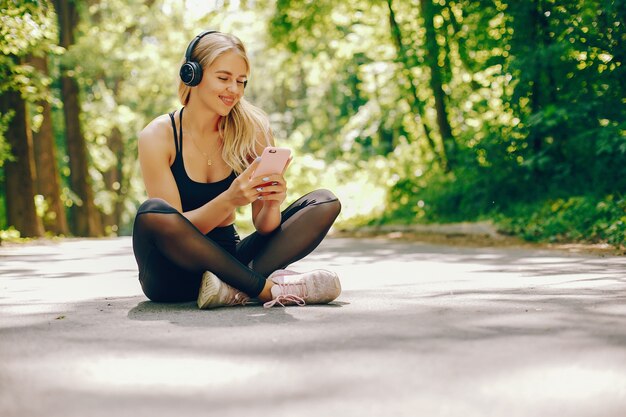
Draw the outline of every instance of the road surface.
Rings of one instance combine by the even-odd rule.
[[[344,292],[332,305],[264,309],[260,306],[232,307],[209,311],[198,311],[193,304],[155,304],[141,294],[129,238],[110,239],[79,239],[0,247],[0,416],[88,417],[190,415],[239,416],[243,415],[302,416],[447,416],[480,417],[597,416],[626,416],[626,258],[529,249],[454,247],[380,239],[331,238],[293,269],[327,268],[339,272]]]

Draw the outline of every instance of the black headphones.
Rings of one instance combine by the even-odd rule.
[[[220,33],[214,30],[208,30],[210,31],[205,31],[196,36],[190,43],[187,48],[185,55],[185,63],[181,67],[179,73],[180,77],[184,84],[192,87],[198,85],[202,79],[202,68],[200,63],[191,60],[191,56],[194,49],[202,37],[214,33]]]

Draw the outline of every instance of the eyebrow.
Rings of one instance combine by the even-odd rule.
[[[217,73],[221,73],[226,74],[230,76],[231,76],[234,74],[226,70],[218,70],[214,72]],[[246,74],[243,74],[238,76],[239,77],[243,77],[247,78],[247,76]]]

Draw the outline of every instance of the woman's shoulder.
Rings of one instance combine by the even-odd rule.
[[[138,140],[139,154],[147,157],[159,159],[162,156],[171,164],[176,153],[176,148],[173,136],[171,120],[168,114],[164,114],[155,118],[142,129],[138,136]]]
[[[147,124],[139,133],[139,141],[144,143],[148,141],[152,143],[159,142],[164,143],[172,140],[172,126],[170,117],[168,114],[164,114],[157,117]]]

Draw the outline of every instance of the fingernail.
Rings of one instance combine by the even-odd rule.
[[[263,187],[260,187],[256,188],[257,191],[260,192],[263,190]]]
[[[258,156],[255,160],[255,162],[257,162],[261,160],[261,156]]]
[[[279,184],[276,182],[272,182],[272,186],[273,184],[274,186]]]
[[[269,177],[265,177],[261,179],[264,181],[269,181]]]
[[[257,199],[257,200],[261,200],[264,198],[262,196],[258,196]]]

